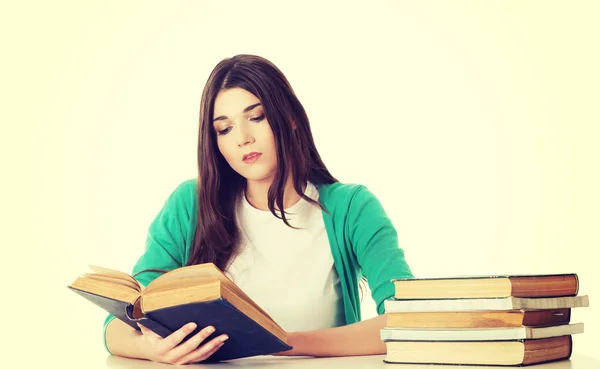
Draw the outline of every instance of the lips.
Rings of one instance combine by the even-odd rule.
[[[243,155],[242,160],[245,163],[252,163],[259,159],[262,155],[262,153],[255,152],[251,152]]]

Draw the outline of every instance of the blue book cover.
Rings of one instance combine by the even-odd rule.
[[[120,301],[74,288],[69,285],[70,289],[82,296],[137,330],[140,330],[136,323],[139,323],[165,338],[166,337],[187,323],[194,322],[197,326],[196,330],[187,336],[186,340],[208,325],[213,325],[217,329],[205,342],[222,334],[226,334],[230,337],[216,353],[212,355],[209,361],[220,361],[260,355],[266,355],[289,350],[293,347],[291,347],[236,308],[224,298],[169,307],[147,312],[143,318],[133,319],[133,305]]]

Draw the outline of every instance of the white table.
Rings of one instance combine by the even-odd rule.
[[[217,364],[197,364],[182,366],[186,368],[202,367],[217,369],[234,368],[243,369],[247,368],[284,369],[292,368],[321,369],[375,369],[379,368],[392,369],[426,369],[449,368],[455,369],[459,368],[474,369],[480,368],[490,369],[490,366],[422,365],[394,364],[387,364],[383,362],[384,355],[326,358],[298,357],[286,357],[264,356],[234,360]],[[570,359],[551,363],[528,366],[533,369],[600,369],[600,361],[573,353]],[[113,356],[107,356],[105,366],[98,367],[114,369],[149,369],[179,368],[183,367]],[[87,363],[82,363],[82,367],[88,367]]]

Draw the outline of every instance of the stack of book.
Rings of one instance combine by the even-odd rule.
[[[385,328],[381,330],[381,339],[386,343],[387,355],[384,361],[388,363],[411,363],[520,366],[568,359],[572,351],[572,334],[583,333],[583,323],[571,324],[571,308],[590,306],[588,296],[578,295],[579,281],[576,274],[558,274],[552,275],[474,276],[447,278],[432,278],[393,280],[395,287],[395,298],[384,301],[388,320]]]

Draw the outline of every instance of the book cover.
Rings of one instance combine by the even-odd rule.
[[[395,298],[400,299],[445,298],[473,298],[496,297],[551,297],[576,296],[579,289],[579,282],[577,274],[569,274],[494,275],[482,276],[464,276],[429,278],[391,279],[395,287]]]
[[[501,341],[386,341],[387,354],[383,362],[397,364],[432,364],[455,365],[502,366],[523,366],[568,359],[572,353],[572,339],[570,335],[550,338]]]
[[[223,298],[174,306],[147,312],[143,318],[133,319],[133,305],[128,303],[80,290],[69,286],[69,288],[135,329],[140,330],[136,323],[139,323],[165,338],[166,337],[187,323],[193,322],[197,324],[196,330],[187,336],[186,340],[193,336],[206,326],[211,325],[215,327],[216,331],[208,337],[207,341],[221,334],[226,334],[230,337],[227,341],[216,353],[211,356],[210,361],[228,360],[245,357],[270,354],[288,350],[292,348],[241,312]]]
[[[504,340],[537,339],[555,337],[583,333],[584,329],[583,323],[578,323],[547,327],[517,327],[450,329],[424,328],[420,329],[394,328],[385,328],[380,331],[381,341],[398,340],[402,340],[417,341],[421,340],[440,341],[495,341]]]
[[[571,314],[571,308],[564,308],[562,309],[526,310],[494,311],[461,311],[439,312],[407,312],[387,313],[387,326],[394,328],[488,328],[509,327],[532,326],[549,326],[567,324],[570,322]]]
[[[384,301],[384,304],[386,313],[410,312],[441,312],[464,311],[484,311],[507,310],[525,310],[554,309],[584,307],[589,307],[589,300],[587,295],[581,295],[583,296],[547,298],[520,298],[516,297],[496,298],[464,299],[416,299],[412,300],[404,299],[393,299]]]
[[[459,275],[440,277],[407,278],[397,278],[391,279],[391,282],[402,281],[428,281],[443,280],[466,279],[499,279],[522,278],[541,278],[545,279],[555,277],[570,277],[578,278],[576,273],[565,273],[543,274],[531,274],[512,274],[478,275]]]
[[[176,306],[147,312],[146,316],[151,320],[159,322],[173,331],[190,322],[195,322],[198,326],[197,330],[187,336],[190,337],[201,329],[209,325],[214,326],[216,330],[207,340],[226,333],[230,339],[210,358],[216,360],[227,360],[245,357],[270,354],[288,350],[292,348],[234,307],[224,297],[211,301],[199,302]]]

